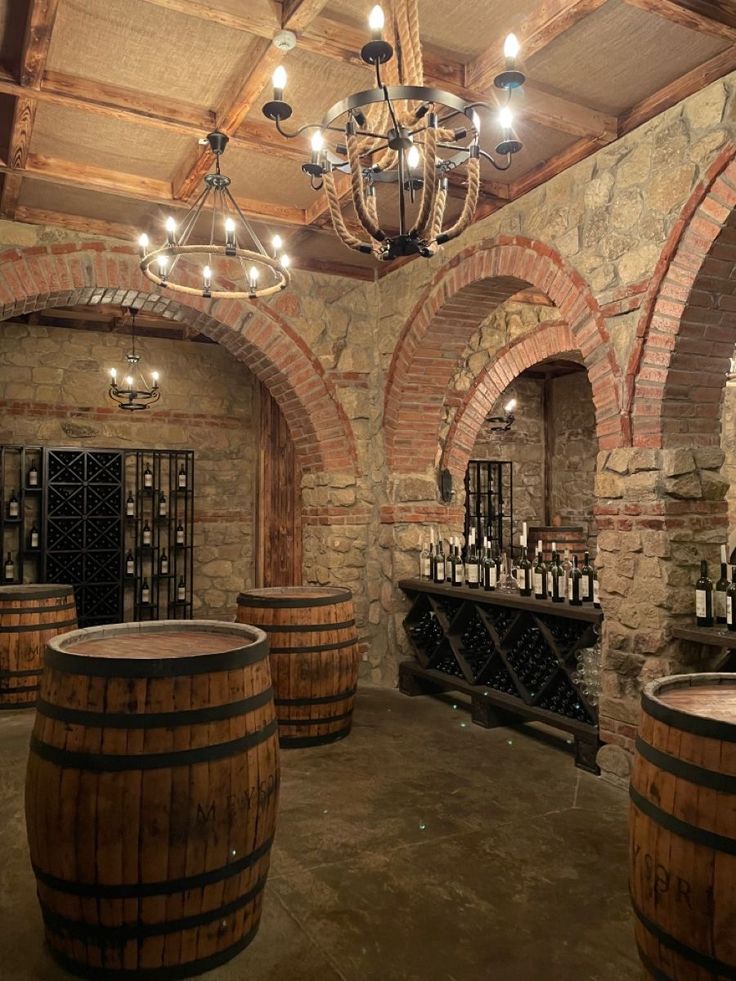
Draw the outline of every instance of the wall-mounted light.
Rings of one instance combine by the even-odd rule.
[[[504,411],[505,415],[491,415],[487,416],[485,421],[488,423],[498,423],[502,425],[493,425],[489,427],[492,432],[504,432],[510,430],[515,420],[514,414],[517,404],[517,400],[513,397],[504,407]]]

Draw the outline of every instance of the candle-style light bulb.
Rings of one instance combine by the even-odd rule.
[[[133,386],[133,380],[132,376],[127,376],[125,380],[129,390],[132,390]]]
[[[109,373],[113,382],[116,382],[117,374],[116,369],[112,368]]]
[[[252,266],[249,271],[249,284],[251,292],[255,292],[257,288],[258,281],[259,275],[259,270],[254,266]]]
[[[511,129],[513,124],[513,114],[508,106],[504,106],[500,111],[498,117],[499,122],[503,130],[507,131]]]
[[[369,25],[372,35],[373,40],[382,40],[382,33],[384,28],[385,20],[384,14],[380,5],[375,5],[372,9],[369,16]]]
[[[420,151],[416,145],[412,145],[407,154],[407,163],[410,169],[414,169],[419,165],[421,157],[420,156]]]
[[[287,74],[282,64],[275,69],[272,76],[273,94],[274,101],[283,101],[284,90],[287,82]]]
[[[233,219],[228,216],[225,220],[225,237],[226,255],[235,255],[235,223]]]
[[[280,258],[280,262],[281,266],[285,269],[289,268],[290,264],[290,258],[287,254],[283,254]]]
[[[518,401],[514,398],[507,403],[505,407],[505,412],[508,414],[512,413],[515,409]]]
[[[471,118],[472,123],[475,130],[478,135],[480,135],[481,127],[481,122],[480,117],[477,111],[473,110]]]
[[[138,243],[141,256],[142,258],[147,253],[149,242],[149,238],[146,233],[142,233],[138,239]]]
[[[313,153],[318,154],[323,150],[324,146],[324,139],[321,131],[317,130],[311,137],[311,146]]]
[[[202,272],[204,284],[207,288],[211,285],[212,273],[212,269],[207,265],[203,268]]]
[[[160,377],[158,372],[154,371],[153,373],[152,371],[153,389],[158,388],[159,377]]]
[[[283,240],[279,234],[273,236],[272,242],[272,246],[274,255],[280,251],[283,246]]]
[[[160,256],[158,259],[159,273],[162,278],[165,278],[168,266],[168,258],[165,256]]]
[[[504,56],[509,63],[513,64],[519,53],[520,49],[520,45],[516,36],[511,32],[506,38],[504,43],[503,52]]]
[[[167,234],[168,242],[171,244],[175,244],[176,223],[173,217],[169,216],[166,220],[165,226]]]

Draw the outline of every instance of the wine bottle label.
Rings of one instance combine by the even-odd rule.
[[[9,513],[10,517],[17,517],[19,514],[19,506],[18,502],[10,502],[9,507]]]
[[[187,478],[185,473],[180,473],[178,476],[178,486],[181,490],[186,487]]]
[[[127,505],[127,515],[129,516],[133,516],[134,514],[134,503],[130,501]]]
[[[454,566],[452,571],[453,575],[453,582],[456,584],[463,584],[463,568],[462,563],[456,563]]]
[[[38,482],[38,476],[37,471],[31,471],[29,474],[29,486],[37,486]]]
[[[445,580],[445,563],[444,559],[439,559],[436,564],[436,568],[435,577],[436,581],[441,582]]]
[[[575,597],[575,591],[574,587],[575,581],[570,577],[569,586],[569,598],[570,602],[574,601]]]
[[[145,474],[144,477],[144,486],[147,487],[151,487],[153,478],[152,479],[152,474]]]
[[[420,563],[420,575],[424,578],[430,578],[431,570],[431,561],[428,555],[421,558]]]
[[[734,625],[734,615],[733,600],[732,596],[726,596],[726,609],[727,625]]]
[[[707,618],[707,594],[705,590],[697,589],[696,592],[696,616],[699,618]]]
[[[134,562],[131,560],[129,560],[126,565],[126,573],[131,576],[134,572]]]
[[[31,536],[31,548],[37,548],[39,543],[39,537],[37,533],[33,533]]]
[[[585,601],[589,601],[592,599],[591,580],[590,576],[584,575],[581,581],[582,587],[582,599]]]
[[[161,563],[161,574],[165,575],[166,574],[168,573],[168,561],[166,560],[162,560]]]
[[[600,603],[599,596],[599,584],[597,578],[593,584],[593,602],[597,607]]]
[[[543,577],[542,573],[535,573],[533,578],[534,582],[534,591],[536,595],[540,595],[544,592]]]
[[[719,590],[714,591],[714,615],[722,620],[726,618],[726,595],[725,591]]]
[[[491,566],[490,573],[490,585],[494,588],[496,587],[498,580],[498,571],[495,563]]]
[[[479,572],[477,563],[471,562],[467,567],[467,582],[477,584],[479,581]]]

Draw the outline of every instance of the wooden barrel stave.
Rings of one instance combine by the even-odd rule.
[[[32,752],[28,775],[29,837],[34,864],[71,884],[95,883],[92,897],[74,894],[39,880],[39,898],[47,910],[47,931],[52,949],[67,968],[99,978],[120,970],[156,977],[190,976],[226,960],[250,939],[258,924],[274,823],[278,788],[275,722],[266,656],[250,668],[182,678],[118,679],[110,686],[109,718],[130,718],[130,710],[161,719],[151,728],[94,725],[43,716],[43,702],[34,735],[39,740],[75,753],[87,752],[98,757],[130,756],[200,752],[251,736],[254,744],[245,752],[168,768],[91,772],[69,767],[59,773],[56,765]],[[171,727],[170,713],[217,712],[246,698],[257,704],[248,714]],[[44,680],[43,701],[51,702],[68,688],[68,678],[50,668]],[[92,695],[84,711],[99,713],[104,707],[104,678],[85,678],[85,690]],[[42,788],[55,777],[61,791],[45,810],[36,806]],[[74,829],[72,838],[59,847],[59,827]],[[211,881],[202,882],[202,870],[221,870]],[[77,799],[91,804],[79,810]],[[72,708],[79,713],[83,698]]]
[[[736,976],[736,724],[676,711],[659,703],[658,693],[672,691],[676,700],[692,686],[699,701],[711,685],[732,688],[723,692],[736,707],[736,678],[732,675],[696,675],[664,680],[646,688],[631,787],[630,841],[630,886],[635,915],[635,933],[646,978],[680,981],[709,981]]]
[[[334,587],[282,587],[274,589],[257,589],[241,595],[238,600],[238,620],[258,626],[266,631],[270,640],[270,658],[279,728],[279,739],[282,747],[293,748],[322,744],[343,738],[350,733],[359,666],[353,602],[351,591]]]
[[[68,631],[77,625],[76,608],[72,586],[40,583],[40,585],[24,585],[0,586],[0,709],[32,708],[37,698],[45,646],[52,637]]]

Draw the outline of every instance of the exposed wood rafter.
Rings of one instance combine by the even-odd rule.
[[[675,0],[625,0],[629,4],[687,28],[721,38],[732,43],[736,42],[736,7],[732,11],[733,23],[724,22],[721,18],[725,13],[725,6],[712,3],[701,3],[692,5]]]

